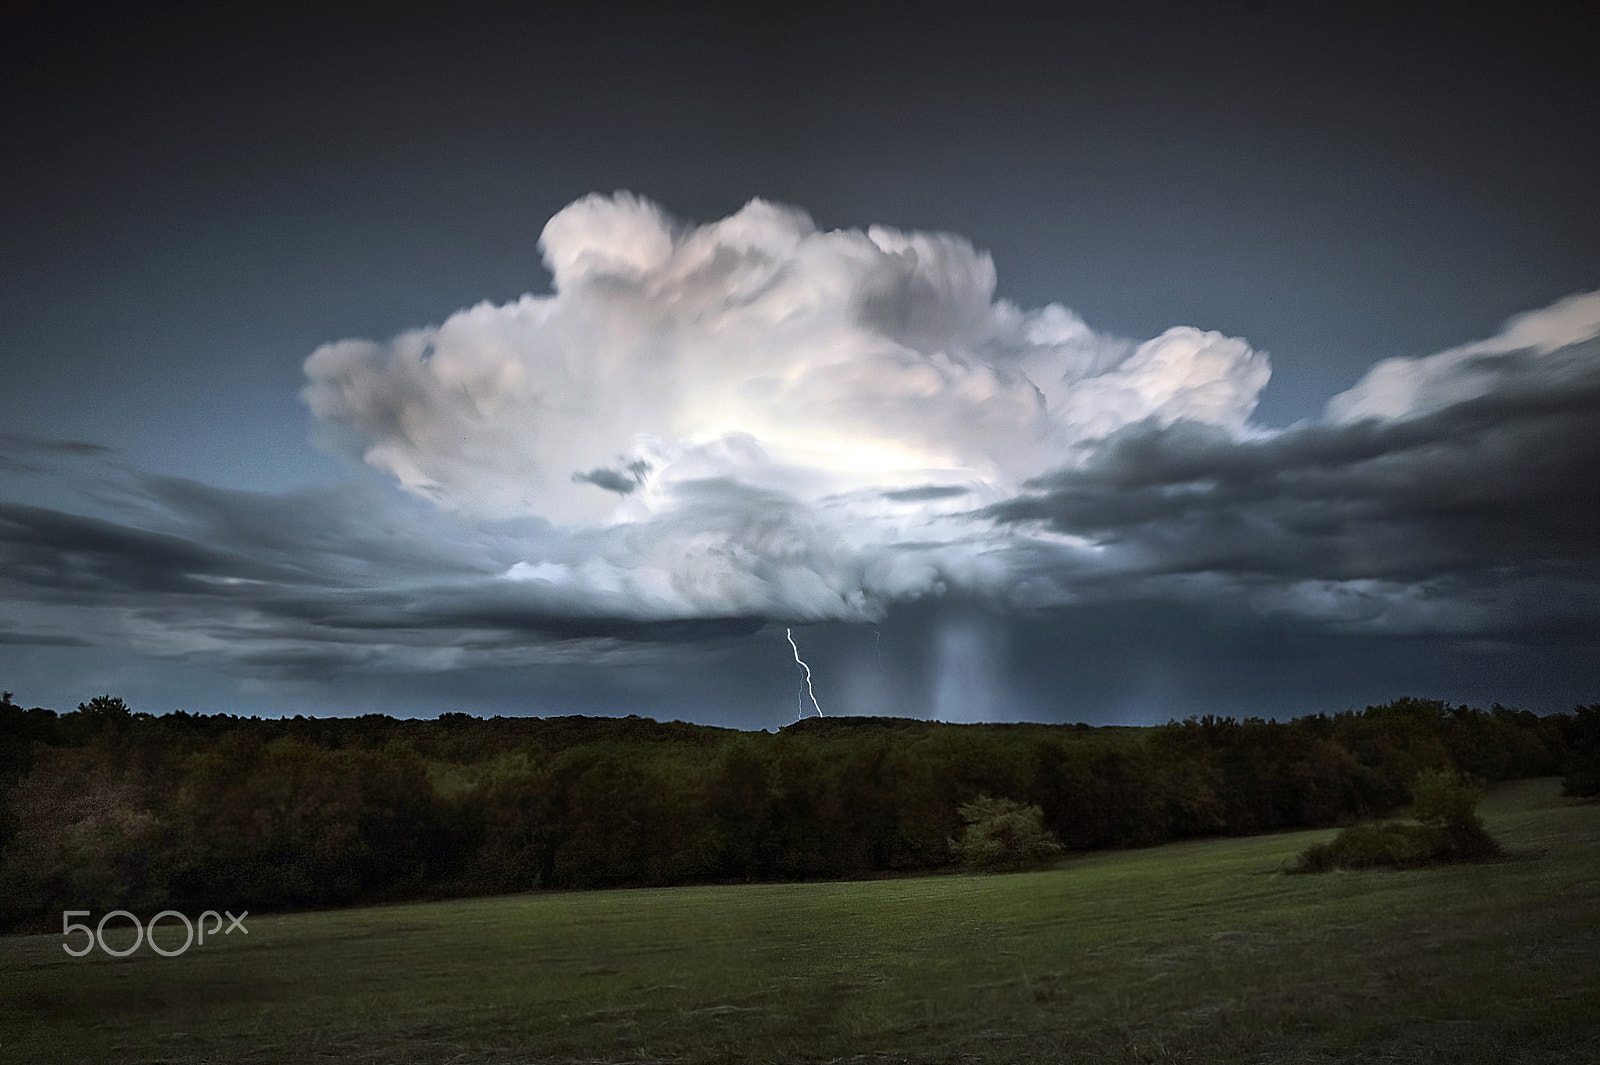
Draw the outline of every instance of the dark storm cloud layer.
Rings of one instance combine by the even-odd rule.
[[[122,486],[112,517],[98,517],[0,502],[0,641],[13,646],[129,645],[143,653],[212,662],[241,675],[320,678],[354,670],[431,670],[526,662],[530,648],[553,641],[602,660],[608,647],[623,644],[702,642],[749,634],[763,623],[753,618],[689,618],[648,620],[542,607],[498,575],[509,563],[500,540],[526,542],[526,523],[468,530],[449,526],[417,503],[369,486],[281,494],[244,492],[177,479],[140,476]],[[19,450],[46,450],[92,460],[76,474],[88,486],[104,479],[94,463],[110,450],[66,441],[22,441],[0,438],[0,458]]]
[[[18,474],[44,474],[47,468],[42,462],[58,456],[88,456],[109,454],[112,449],[106,446],[82,441],[63,441],[10,432],[0,432],[0,472]]]
[[[215,579],[259,580],[283,577],[281,573],[178,536],[131,528],[112,522],[35,507],[0,503],[0,544],[4,545],[7,583],[49,591],[58,602],[69,598],[90,604],[105,596],[138,595],[203,594]]]
[[[95,455],[108,455],[113,449],[105,445],[84,441],[55,439],[10,432],[0,432],[0,449],[9,452],[35,452],[44,454]]]
[[[29,633],[19,633],[0,629],[0,644],[56,647],[67,647],[88,646],[88,641],[66,635],[45,635]]]
[[[1030,482],[1028,494],[987,509],[985,515],[1010,522],[1043,521],[1060,532],[1083,535],[1124,554],[1134,571],[1149,573],[1221,572],[1241,576],[1297,579],[1414,581],[1505,566],[1593,566],[1600,551],[1600,360],[1592,343],[1568,352],[1586,365],[1577,379],[1546,388],[1523,380],[1530,357],[1515,354],[1496,357],[1516,385],[1406,421],[1299,425],[1274,436],[1240,441],[1194,423],[1130,426],[1113,435],[1084,468],[1062,471]]]
[[[1544,354],[1523,350],[1469,359],[1467,369],[1492,371],[1496,385],[1487,393],[1412,418],[1301,425],[1275,435],[1240,441],[1191,425],[1129,427],[1114,435],[1087,465],[1035,480],[1027,494],[987,510],[990,516],[1013,523],[1041,522],[1060,532],[1090,539],[1106,553],[1099,570],[1074,574],[1074,585],[1087,599],[1121,599],[1142,582],[1147,593],[1189,598],[1232,598],[1251,613],[1286,618],[1312,631],[1483,638],[1514,646],[1590,646],[1600,635],[1600,350],[1591,340]]]

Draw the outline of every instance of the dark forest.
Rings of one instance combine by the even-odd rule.
[[[65,907],[152,913],[168,907],[282,910],[551,889],[859,877],[954,867],[963,805],[985,796],[1039,807],[1045,825],[1068,851],[1144,846],[1175,839],[1339,825],[1390,814],[1410,801],[1410,786],[1422,769],[1454,769],[1487,782],[1563,773],[1573,794],[1597,791],[1600,704],[1548,717],[1497,706],[1487,711],[1410,697],[1360,711],[1279,721],[1205,717],[1149,728],[1029,724],[959,725],[893,718],[815,718],[770,734],[637,718],[478,718],[452,712],[431,720],[386,717],[261,719],[179,712],[153,717],[103,695],[68,713],[22,708],[6,694],[0,710],[0,928],[43,929]]]

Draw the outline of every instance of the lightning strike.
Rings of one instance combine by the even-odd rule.
[[[797,644],[792,635],[792,629],[786,627],[786,637],[792,648],[795,660],[804,672],[804,686],[818,717],[824,716],[816,699],[812,688],[810,667],[801,659]],[[801,702],[801,712],[803,713],[803,702]]]

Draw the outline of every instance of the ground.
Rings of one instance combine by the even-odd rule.
[[[530,895],[247,918],[248,936],[236,932],[167,959],[143,947],[126,958],[66,956],[61,935],[0,938],[0,1060],[52,1062],[354,1061],[420,1063],[826,1061],[892,1062],[1591,1062],[1600,1059],[1600,805],[1561,798],[1555,779],[1503,785],[1480,808],[1489,829],[1514,855],[1498,864],[1288,877],[1280,869],[1327,831],[1190,842],[1143,850],[1068,856],[1050,871],[989,876],[953,875],[843,883],[723,886]],[[181,945],[182,928],[163,929],[163,943]]]

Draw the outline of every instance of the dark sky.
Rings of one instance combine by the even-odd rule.
[[[988,4],[936,19],[927,8],[605,7],[125,5],[46,0],[0,7],[0,302],[6,387],[0,390],[0,681],[26,703],[63,707],[108,690],[151,712],[634,713],[767,728],[794,718],[799,675],[783,630],[806,652],[822,712],[1115,721],[1341,710],[1407,693],[1552,711],[1600,697],[1600,296],[1600,33],[1580,5],[1108,4],[1074,10]]]

